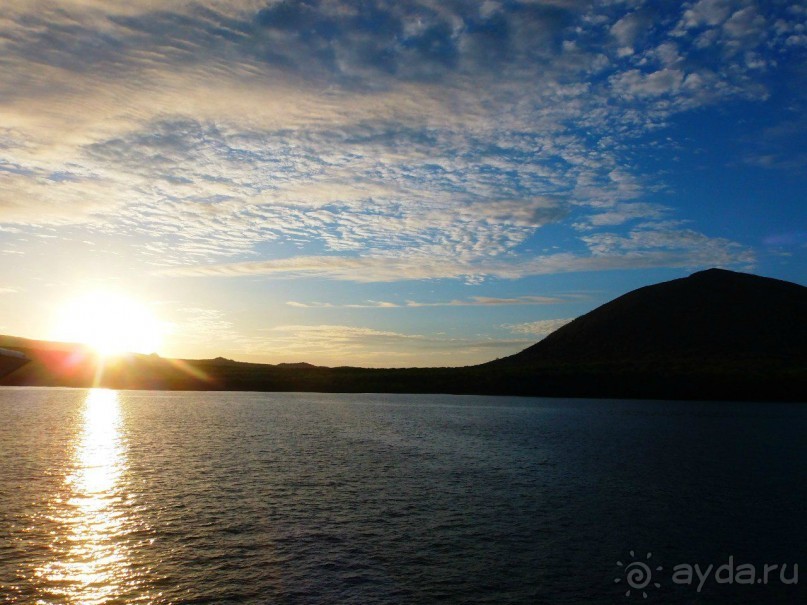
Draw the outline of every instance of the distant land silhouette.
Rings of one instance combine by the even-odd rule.
[[[372,369],[351,367],[325,368],[306,363],[254,364],[219,358],[208,360],[172,360],[153,355],[125,355],[101,367],[98,355],[85,346],[0,335],[0,386],[101,386],[124,389],[294,391],[489,394],[603,398],[713,399],[807,401],[807,288],[794,283],[719,269],[709,269],[686,277],[634,290],[580,317],[520,353],[480,365],[457,368]]]

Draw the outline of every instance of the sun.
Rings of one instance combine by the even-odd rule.
[[[54,332],[54,338],[61,341],[76,342],[87,344],[103,355],[109,355],[125,353],[153,353],[159,348],[162,338],[162,332],[160,324],[144,305],[123,295],[109,292],[91,292],[77,298],[64,305],[59,311]]]

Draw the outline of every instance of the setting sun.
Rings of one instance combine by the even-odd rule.
[[[54,335],[57,340],[84,343],[92,347],[102,354],[116,354],[128,352],[143,353],[154,353],[161,344],[161,333],[160,324],[144,305],[122,295],[105,292],[96,292],[87,294],[67,303],[58,314]]]

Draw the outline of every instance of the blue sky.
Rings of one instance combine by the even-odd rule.
[[[571,0],[491,1],[189,1],[10,0],[0,22],[0,333],[47,338],[60,307],[90,289],[116,290],[147,305],[165,328],[160,354],[189,357],[224,356],[253,361],[390,366],[470,364],[514,353],[571,319],[632,288],[718,265],[807,284],[807,117],[807,9],[798,1],[704,0],[682,3]]]

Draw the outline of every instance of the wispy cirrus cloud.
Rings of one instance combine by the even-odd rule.
[[[425,302],[407,301],[406,306],[411,307],[455,306],[499,306],[544,305],[561,304],[570,300],[566,297],[538,296],[528,296],[530,295],[506,298],[483,296],[474,296],[467,300],[453,300],[445,302]]]
[[[488,306],[501,306],[542,305],[561,304],[567,302],[569,298],[545,296],[522,296],[507,298],[480,296],[475,296],[465,300],[456,299],[448,301],[430,302],[424,302],[409,300],[404,303],[397,303],[386,301],[369,301],[362,303],[337,304],[316,302],[304,303],[288,300],[287,305],[297,308],[406,308]]]
[[[352,365],[359,364],[373,367],[393,365],[398,366],[422,365],[424,361],[431,365],[468,365],[487,361],[493,356],[514,353],[532,343],[529,339],[515,338],[459,338],[441,334],[430,336],[346,325],[317,324],[313,325],[282,325],[266,332],[266,344],[283,351],[285,355],[297,356],[301,359],[314,359],[325,365]],[[378,359],[388,359],[393,363],[379,364]]]
[[[386,301],[368,301],[364,303],[354,303],[340,304],[317,302],[304,303],[295,301],[287,301],[286,304],[294,308],[309,309],[320,309],[343,308],[363,309],[374,308],[380,309],[393,308],[399,308],[403,305]]]

